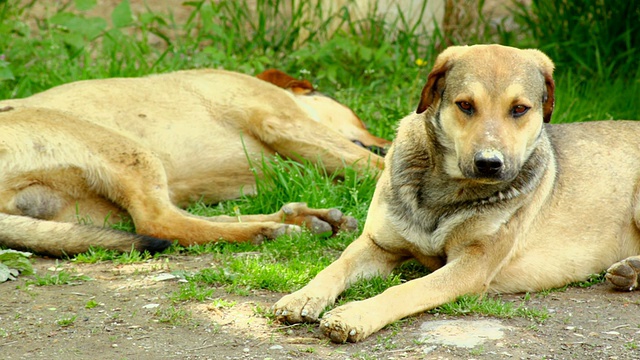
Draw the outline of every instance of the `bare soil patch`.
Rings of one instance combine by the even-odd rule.
[[[288,326],[274,322],[264,315],[281,294],[254,290],[248,296],[231,295],[218,288],[208,300],[172,303],[168,296],[179,289],[182,284],[179,278],[162,280],[162,276],[177,271],[196,271],[212,265],[211,255],[191,256],[176,255],[133,265],[116,265],[112,263],[78,264],[38,258],[35,267],[41,276],[55,268],[91,278],[74,284],[42,286],[26,285],[33,277],[21,276],[16,282],[0,283],[0,351],[3,359],[89,359],[296,359],[582,359],[640,359],[640,297],[639,293],[619,293],[602,284],[585,289],[573,288],[543,296],[533,295],[528,304],[532,307],[547,308],[553,315],[542,324],[523,318],[496,319],[507,327],[503,339],[488,339],[482,344],[469,348],[422,341],[426,333],[420,326],[425,322],[455,318],[441,315],[423,314],[390,326],[361,343],[336,345],[330,343],[323,337],[316,324]],[[503,299],[520,303],[524,295],[505,295]],[[474,321],[487,319],[474,315],[456,318]],[[219,297],[234,305],[220,306],[215,301]]]

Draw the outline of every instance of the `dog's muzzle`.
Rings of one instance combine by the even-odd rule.
[[[498,179],[502,177],[502,173],[505,167],[504,156],[500,151],[494,150],[483,150],[477,152],[474,156],[474,172],[478,178]]]

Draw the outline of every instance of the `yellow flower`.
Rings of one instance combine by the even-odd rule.
[[[419,67],[423,67],[427,65],[427,61],[425,61],[425,60],[421,58],[417,58],[415,61],[415,64]]]

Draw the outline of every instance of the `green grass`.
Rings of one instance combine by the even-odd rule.
[[[73,315],[73,316],[62,318],[57,320],[56,323],[58,325],[61,327],[67,327],[72,326],[75,322],[77,318],[77,315]]]
[[[27,281],[27,285],[32,284],[38,286],[65,285],[71,285],[78,284],[83,282],[93,280],[89,277],[84,275],[80,275],[72,274],[63,270],[53,273],[47,273],[43,275],[34,274],[34,279]]]
[[[504,318],[523,317],[538,322],[544,322],[550,315],[546,309],[538,309],[525,306],[526,301],[523,301],[520,305],[516,305],[512,302],[503,301],[498,297],[486,296],[482,297],[475,295],[466,295],[460,297],[455,301],[441,306],[431,311],[433,313],[460,316],[472,314],[479,314],[499,318]]]
[[[400,31],[397,23],[384,23],[373,17],[358,22],[342,10],[329,15],[317,6],[310,9],[320,25],[314,27],[302,16],[303,8],[293,8],[287,18],[278,10],[295,2],[280,0],[257,0],[256,5],[263,10],[252,16],[245,1],[186,1],[192,14],[180,24],[172,16],[146,11],[134,15],[127,0],[103,18],[91,18],[87,12],[94,2],[90,0],[76,0],[60,5],[49,5],[49,16],[35,20],[30,15],[34,2],[0,0],[0,98],[25,97],[60,84],[78,80],[119,76],[138,76],[187,68],[214,67],[254,74],[273,67],[312,81],[317,88],[354,109],[376,135],[392,139],[398,120],[415,109],[429,70],[437,53],[448,43],[495,42],[516,46],[539,47],[548,52],[559,66],[556,75],[556,108],[552,122],[570,122],[603,119],[638,119],[640,112],[640,74],[638,60],[637,16],[619,7],[603,15],[608,21],[589,21],[588,12],[581,12],[577,19],[570,11],[544,12],[546,2],[561,6],[574,3],[558,0],[534,1],[535,11],[517,7],[514,30],[478,16],[474,26],[465,27],[455,35],[442,30],[427,35],[417,28]],[[155,258],[177,253],[189,255],[210,254],[216,266],[185,275],[189,283],[170,296],[173,301],[210,301],[213,285],[232,293],[246,294],[255,289],[288,292],[298,289],[334,260],[358,234],[340,234],[334,238],[317,237],[305,232],[257,245],[221,243],[184,248],[175,246]],[[210,206],[200,203],[191,204],[188,211],[201,215],[270,213],[276,211],[286,202],[303,201],[314,207],[336,207],[357,218],[362,226],[375,185],[374,175],[360,176],[348,169],[341,177],[328,176],[320,166],[279,159],[272,163],[253,164],[264,168],[265,180],[258,182],[258,195]],[[477,313],[500,317],[523,316],[538,320],[546,315],[491,298],[464,297],[435,311],[460,315]],[[362,299],[376,294],[391,286],[427,274],[417,263],[407,263],[388,277],[359,282],[341,297],[340,302]],[[87,253],[75,256],[71,261],[92,263],[102,261],[124,264],[150,260],[153,256],[135,251],[123,254],[91,248]],[[157,313],[158,321],[172,323],[187,321],[190,315],[172,306]],[[36,285],[61,284],[77,281],[71,274],[61,272],[36,278]],[[344,30],[331,34],[326,24],[334,18],[345,24]],[[582,5],[598,16],[602,0]],[[305,28],[311,36],[303,42],[296,39]],[[121,230],[133,231],[132,223],[118,224]]]

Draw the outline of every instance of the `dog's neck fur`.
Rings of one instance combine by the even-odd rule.
[[[447,147],[438,141],[437,130],[429,121],[425,121],[424,133],[416,135],[424,137],[424,141],[419,141],[420,147],[412,142],[397,142],[391,158],[390,175],[390,190],[387,194],[387,199],[392,215],[400,220],[396,223],[407,222],[407,229],[418,230],[427,234],[433,233],[444,220],[455,215],[463,215],[467,218],[484,213],[490,208],[510,208],[515,212],[523,201],[541,181],[546,171],[546,164],[553,156],[546,132],[543,128],[537,145],[523,165],[518,175],[513,181],[495,184],[480,183],[473,180],[463,180],[453,179],[446,174],[442,165]]]

